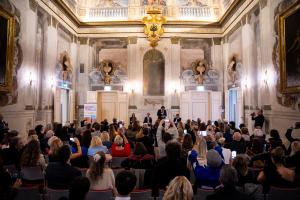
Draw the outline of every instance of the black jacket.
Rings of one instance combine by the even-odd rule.
[[[206,200],[228,200],[226,199],[235,200],[250,200],[251,198],[247,195],[236,190],[234,187],[230,188],[226,188],[224,187],[214,192],[214,194],[208,195],[206,198]]]
[[[52,162],[54,163],[49,163],[49,164],[46,169],[46,177],[47,183],[49,188],[56,189],[68,189],[72,181],[77,177],[82,175],[80,170],[77,169],[68,164],[64,164],[59,162]]]

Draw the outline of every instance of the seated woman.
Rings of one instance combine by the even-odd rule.
[[[147,150],[144,144],[139,142],[137,142],[135,146],[135,148],[133,154],[121,163],[121,166],[124,168],[128,169],[132,168],[139,169],[152,169],[155,163],[155,161],[154,156],[147,153]]]
[[[62,148],[63,144],[62,142],[58,137],[54,136],[50,138],[49,137],[48,144],[50,148],[48,154],[48,161],[51,162],[56,162],[57,160],[57,153],[61,146]]]
[[[90,189],[93,190],[105,190],[110,189],[115,190],[115,179],[113,171],[109,168],[105,167],[105,159],[106,161],[105,154],[102,152],[97,152],[94,156],[89,168],[86,173],[87,178],[89,179],[91,184]]]
[[[26,184],[27,183],[31,184],[32,183],[40,183],[43,179],[43,171],[46,167],[46,163],[44,157],[41,153],[39,141],[35,140],[32,140],[26,145],[21,157],[21,166],[22,182]],[[38,171],[35,171],[35,173],[30,173],[32,172],[31,168],[35,166]]]
[[[102,144],[102,142],[101,138],[97,136],[93,136],[91,142],[90,146],[88,150],[88,156],[93,156],[98,152],[108,153],[108,151],[107,147]]]
[[[146,148],[148,153],[152,155],[154,155],[154,149],[153,145],[154,141],[149,135],[150,130],[147,128],[141,128],[139,132],[138,133],[137,135],[136,133],[136,142],[140,142],[143,143]]]
[[[107,149],[110,149],[112,145],[112,141],[111,143],[109,135],[107,131],[105,131],[101,133],[100,137],[102,141],[103,145],[107,147]]]
[[[265,166],[263,171],[261,171],[257,178],[257,181],[263,183],[267,185],[271,185],[279,187],[283,187],[288,188],[297,186],[295,184],[295,183],[290,182],[283,179],[281,174],[278,173],[278,171],[287,171],[286,168],[283,163],[284,161],[284,151],[281,147],[277,147],[271,151],[271,163]]]
[[[192,150],[188,158],[194,171],[196,179],[196,183],[197,187],[206,186],[215,188],[220,185],[219,179],[220,175],[220,171],[223,165],[223,162],[221,157],[219,153],[215,150],[212,149],[207,152],[206,158],[207,156],[207,166],[203,166],[199,165],[197,158],[198,156],[197,152],[194,150]]]
[[[122,135],[117,135],[114,140],[114,144],[113,142],[111,150],[112,152],[112,156],[115,157],[126,157],[130,156],[131,151],[129,142],[128,141],[125,135],[121,134]]]

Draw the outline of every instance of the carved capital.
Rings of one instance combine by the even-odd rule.
[[[135,36],[131,36],[129,37],[128,38],[128,43],[131,44],[137,44],[137,37]]]
[[[171,44],[178,44],[181,38],[179,37],[173,37],[169,38],[171,39]]]
[[[78,39],[81,45],[83,45],[88,44],[88,38],[84,37],[79,37]]]

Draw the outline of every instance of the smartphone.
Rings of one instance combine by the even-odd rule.
[[[185,128],[184,130],[184,134],[187,134],[187,130]]]
[[[205,136],[203,137],[207,136],[207,131],[200,131],[200,135]]]
[[[231,155],[232,157],[233,160],[236,156],[237,152],[236,151],[232,151]]]
[[[74,138],[70,138],[71,143],[72,142],[75,142]]]

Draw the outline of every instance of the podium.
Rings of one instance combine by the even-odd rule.
[[[187,91],[181,93],[180,102],[180,112],[183,122],[186,122],[187,119],[196,120],[199,118],[203,121],[207,122],[207,120],[211,120],[214,121],[220,119],[221,119],[222,109],[222,93],[218,91]]]

